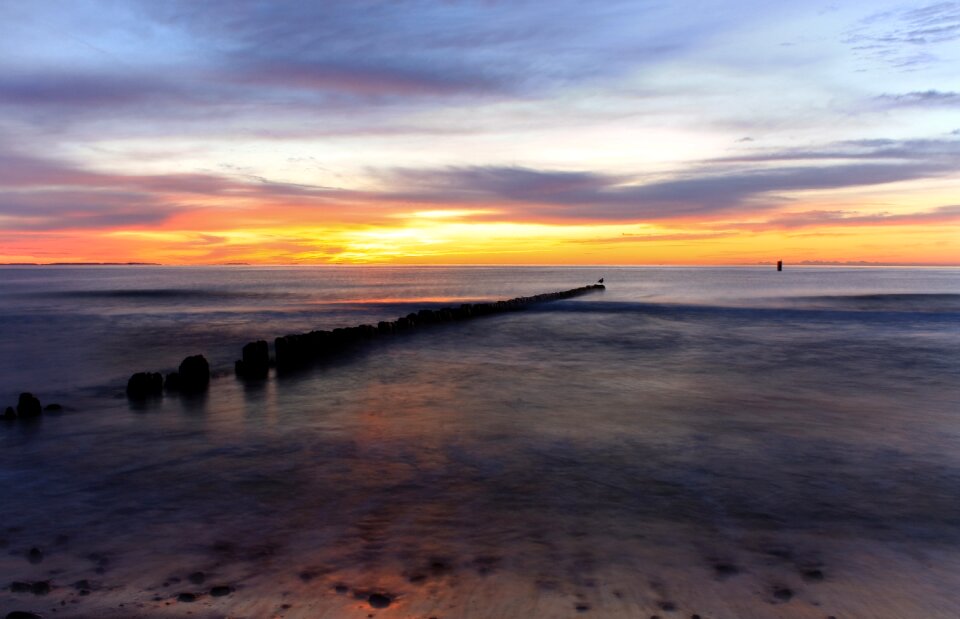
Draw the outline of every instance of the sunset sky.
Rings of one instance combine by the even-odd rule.
[[[858,261],[960,265],[960,2],[580,1],[410,1],[368,2],[0,0],[0,262],[145,261],[173,264],[266,263],[748,264],[763,261]]]

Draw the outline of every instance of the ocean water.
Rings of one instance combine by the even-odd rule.
[[[50,593],[0,592],[0,610],[22,609],[65,616],[326,617],[691,617],[960,617],[960,312],[960,268],[788,268],[780,274],[772,268],[493,268],[21,267],[0,269],[0,405],[12,404],[23,389],[66,407],[36,423],[0,424],[0,581],[51,581]],[[334,363],[248,385],[232,377],[232,363],[248,340],[390,319],[421,309],[574,288],[606,277],[605,292],[383,339]],[[173,369],[185,355],[204,353],[218,373],[207,395],[130,405],[121,393],[133,371]],[[211,596],[210,586],[233,586],[230,596]],[[180,592],[198,595],[194,602],[176,600]],[[186,577],[199,570],[206,575],[201,584]]]

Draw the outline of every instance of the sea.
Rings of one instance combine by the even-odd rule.
[[[50,617],[389,617],[424,618],[619,617],[947,619],[960,614],[960,268],[763,267],[491,267],[25,266],[0,268],[0,411],[26,390],[63,408],[34,421],[0,422],[0,587],[0,612],[27,611]],[[249,382],[234,377],[233,364],[246,342],[294,333],[376,323],[416,311],[566,290],[601,279],[606,290],[504,313],[387,336],[308,368]],[[210,360],[214,377],[206,394],[129,402],[123,390],[133,371],[172,372],[183,358],[198,353]]]

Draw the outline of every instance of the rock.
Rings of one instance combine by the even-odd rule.
[[[212,587],[210,591],[210,595],[214,597],[221,597],[229,595],[234,591],[233,587],[224,585]]]
[[[179,367],[179,372],[180,391],[188,393],[196,393],[205,391],[208,388],[210,379],[210,369],[208,361],[201,355],[195,355],[184,358]]]
[[[249,378],[264,378],[268,375],[269,369],[269,349],[266,341],[260,340],[245,345],[242,350],[242,375]]]
[[[21,611],[11,611],[6,615],[6,619],[43,619],[43,616],[39,614],[27,611]]]
[[[63,410],[63,406],[58,403],[52,403],[45,406],[44,410],[48,412],[59,412]]]
[[[791,600],[793,596],[793,592],[791,589],[784,587],[778,587],[773,592],[773,596],[777,599],[785,602]]]
[[[810,569],[803,572],[803,578],[808,581],[813,582],[819,582],[824,580],[824,573],[819,569]]]
[[[718,578],[723,579],[738,575],[741,572],[737,566],[730,563],[725,563],[721,562],[714,565],[714,569]]]
[[[13,407],[7,406],[2,417],[6,420],[16,420],[17,416],[16,412]]]
[[[39,416],[42,412],[40,401],[28,391],[20,394],[17,406],[17,415],[21,418],[27,418]]]
[[[20,581],[14,581],[10,584],[9,588],[11,592],[18,593],[29,592],[31,589],[32,583]]]
[[[51,587],[49,581],[39,581],[32,583],[30,591],[36,595],[46,595],[51,591]]]
[[[197,601],[197,597],[194,593],[184,592],[177,595],[177,601],[181,602],[190,603]]]
[[[371,607],[378,609],[387,608],[392,603],[392,599],[388,596],[383,594],[377,593],[369,594],[368,601]]]
[[[132,375],[128,381],[126,390],[127,398],[134,400],[143,400],[152,397],[157,397],[162,394],[163,384],[163,376],[159,373],[139,372]]]
[[[180,376],[178,372],[171,372],[166,375],[164,386],[166,391],[170,392],[174,392],[179,391],[180,387]]]
[[[194,584],[201,584],[205,582],[206,577],[205,573],[201,571],[196,572],[192,573],[187,577],[190,582]]]

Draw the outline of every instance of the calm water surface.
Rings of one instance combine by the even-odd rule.
[[[51,580],[50,594],[0,593],[0,609],[58,610],[57,616],[364,617],[533,617],[598,616],[811,617],[960,617],[960,269],[724,268],[47,268],[0,268],[0,404],[29,389],[68,408],[37,423],[0,426],[0,538],[0,580]],[[325,367],[245,386],[226,372],[247,340],[394,318],[417,309],[573,288],[606,277],[606,292],[391,338]],[[120,394],[131,371],[173,369],[184,356],[202,351],[223,374],[204,398],[167,398],[132,408]],[[236,587],[229,597],[209,596],[214,583]],[[370,592],[389,596],[388,608],[371,608]],[[84,578],[93,590],[86,596],[70,585]],[[34,545],[45,552],[39,564],[26,557]],[[200,595],[194,603],[175,601],[182,591]],[[198,585],[185,577],[199,569],[208,577]]]

